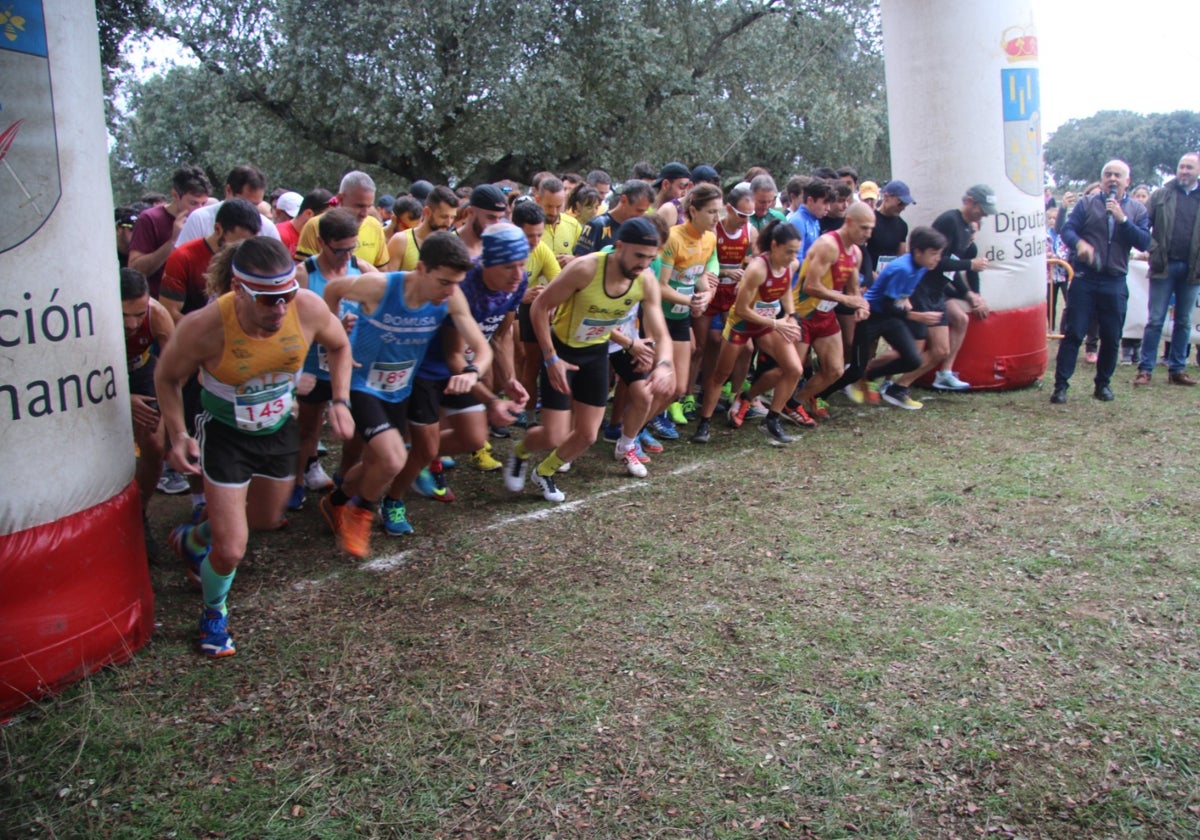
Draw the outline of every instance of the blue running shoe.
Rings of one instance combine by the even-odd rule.
[[[228,615],[216,609],[205,608],[202,613],[199,624],[199,632],[200,638],[199,645],[201,653],[210,658],[219,658],[235,655],[236,649],[232,639],[227,631]]]
[[[436,488],[435,480],[430,470],[427,467],[422,469],[415,481],[411,485],[413,490],[422,496],[428,498],[434,495]]]
[[[455,501],[456,497],[452,489],[449,487],[444,469],[435,472],[429,471],[433,480],[432,499],[447,503]]]
[[[650,422],[649,428],[654,435],[669,440],[677,440],[680,436],[675,423],[666,413],[657,416]]]
[[[609,423],[604,425],[602,434],[604,439],[609,442],[616,442],[621,437],[622,429],[622,423],[613,424]]]
[[[384,532],[392,536],[399,536],[410,535],[414,533],[414,527],[407,521],[406,506],[403,500],[396,500],[386,496],[382,501],[380,510]]]
[[[190,534],[196,526],[190,523],[184,523],[174,528],[169,537],[169,544],[185,565],[185,575],[194,588],[201,589],[200,568],[203,561],[208,555],[211,547],[206,545],[203,550],[198,552],[191,549],[188,544]]]
[[[442,463],[443,469],[454,469],[457,465],[456,460],[452,457],[446,456],[442,456],[440,459]]]
[[[636,439],[640,450],[650,453],[658,454],[664,451],[664,447],[650,432],[648,428],[644,428],[639,434]]]
[[[294,485],[292,494],[287,504],[287,510],[297,511],[302,509],[306,498],[306,488],[302,485]]]

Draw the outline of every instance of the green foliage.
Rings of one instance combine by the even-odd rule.
[[[307,0],[267,0],[253,5],[224,0],[185,0],[166,11],[162,31],[173,34],[199,61],[198,67],[131,84],[130,124],[119,132],[117,156],[130,169],[157,177],[185,159],[221,174],[230,162],[254,160],[274,177],[329,184],[350,164],[384,173],[383,183],[425,178],[436,181],[526,180],[533,171],[605,168],[622,178],[636,160],[710,162],[729,175],[761,163],[783,177],[822,164],[852,164],[880,178],[888,168],[883,69],[877,11],[869,0],[783,4],[782,0],[670,0],[552,3],[547,0],[485,4],[464,0],[427,4],[414,2],[313,4]]]
[[[102,65],[109,70],[119,67],[121,57],[121,46],[127,38],[152,30],[157,20],[156,14],[149,0],[96,0],[96,12]]]
[[[1087,182],[1098,178],[1104,163],[1119,158],[1130,164],[1134,183],[1143,182],[1158,183],[1174,174],[1179,157],[1185,152],[1200,147],[1200,112],[1178,111],[1145,116],[1127,111],[1103,111],[1087,118],[1070,120],[1058,129],[1044,144],[1045,165],[1058,183]]]

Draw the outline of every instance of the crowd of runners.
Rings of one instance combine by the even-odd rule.
[[[757,167],[727,189],[714,168],[670,163],[657,169],[639,165],[629,180],[614,182],[606,172],[534,175],[530,188],[506,182],[457,189],[416,181],[402,197],[380,196],[370,176],[347,173],[336,191],[266,192],[266,180],[254,166],[235,167],[218,202],[202,170],[187,166],[176,172],[169,193],[117,211],[117,234],[140,486],[146,503],[163,481],[192,493],[193,513],[169,538],[203,597],[199,648],[210,658],[234,654],[225,603],[251,530],[277,530],[311,493],[341,548],[358,558],[366,555],[377,530],[394,537],[413,533],[405,498],[415,494],[453,502],[445,466],[451,458],[491,472],[514,494],[531,484],[549,503],[565,500],[563,473],[602,436],[614,461],[634,479],[646,479],[651,458],[673,445],[706,444],[719,417],[735,429],[756,423],[764,443],[786,447],[799,431],[830,420],[829,396],[840,392],[853,402],[921,409],[908,387],[931,371],[937,389],[967,389],[952,367],[971,317],[988,317],[978,275],[989,266],[972,241],[980,219],[996,208],[985,184],[966,188],[961,205],[910,232],[900,215],[916,200],[906,183],[861,181],[851,167],[790,177],[780,191],[771,174]],[[343,441],[338,465],[323,465],[322,436]]]

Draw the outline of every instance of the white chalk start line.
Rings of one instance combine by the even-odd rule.
[[[550,506],[530,512],[504,517],[481,529],[483,533],[530,521],[539,521],[569,514],[607,497],[638,490],[652,489],[653,485],[636,479],[611,489],[559,504],[546,503]],[[413,550],[405,550],[366,561],[357,568],[362,571],[386,572],[406,566]],[[687,463],[667,472],[665,476],[681,476],[712,466],[714,462],[706,460]],[[297,582],[293,588],[300,589],[320,584],[319,580]],[[740,455],[752,451],[748,447]],[[338,575],[334,573],[327,580]]]

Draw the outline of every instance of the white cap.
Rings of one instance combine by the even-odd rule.
[[[292,191],[281,194],[276,202],[277,209],[287,214],[293,218],[298,217],[303,200],[303,198],[299,193]]]

